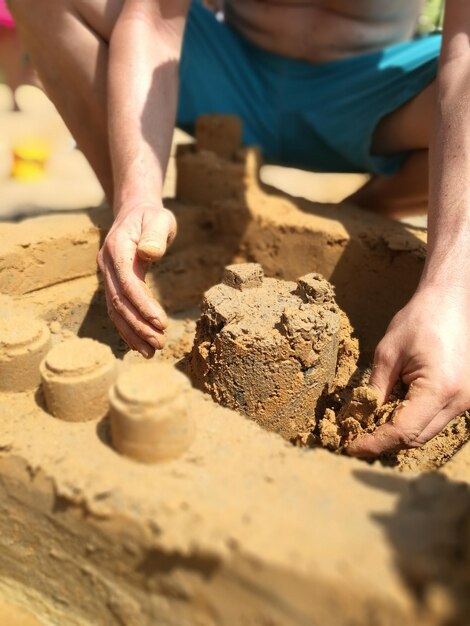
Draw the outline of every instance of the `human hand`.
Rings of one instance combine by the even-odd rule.
[[[168,320],[163,308],[155,301],[144,280],[149,261],[158,261],[176,236],[176,221],[172,212],[156,204],[142,204],[127,210],[123,207],[119,212],[98,255],[97,262],[103,275],[108,313],[119,333],[132,349],[139,351],[145,358],[151,358],[157,349],[164,347],[164,333]]]
[[[448,288],[440,289],[428,287],[418,291],[407,305],[393,319],[384,337],[377,348],[370,383],[378,392],[382,401],[386,401],[399,377],[409,388],[406,398],[396,412],[392,421],[381,426],[372,434],[363,435],[352,442],[347,449],[348,454],[359,457],[372,457],[398,449],[420,447],[436,435],[457,415],[470,407],[470,324],[469,297],[465,290]]]

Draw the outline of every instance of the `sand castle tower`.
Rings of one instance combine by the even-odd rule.
[[[209,393],[218,402],[253,418],[264,427],[279,433],[290,441],[313,426],[316,403],[322,393],[334,382],[336,372],[341,325],[341,313],[335,302],[331,285],[317,274],[310,274],[299,279],[296,283],[264,277],[262,267],[256,263],[227,266],[222,284],[213,287],[205,294],[190,363],[192,377],[198,387]]]

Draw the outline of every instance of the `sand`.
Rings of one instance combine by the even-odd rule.
[[[161,418],[191,417],[195,432],[172,458],[141,462],[113,438],[110,417],[72,422],[54,418],[47,409],[43,389],[0,394],[0,594],[45,624],[151,626],[236,626],[245,624],[359,626],[447,626],[468,624],[470,481],[468,443],[441,471],[428,474],[407,473],[415,459],[386,469],[378,462],[372,465],[316,448],[296,447],[185,383],[184,403],[166,375],[154,386],[135,369],[143,360],[126,350],[108,319],[94,259],[110,221],[103,209],[0,225],[0,290],[8,295],[6,302],[48,325],[53,351],[75,335],[99,341],[113,350],[122,380],[138,376],[131,397],[151,406],[151,429],[138,430],[138,448]],[[181,197],[167,203],[179,219],[180,235],[164,260],[149,271],[148,284],[170,312],[168,346],[151,363],[181,365],[195,338],[195,311],[207,293],[201,320],[210,310],[213,292],[218,310],[240,300],[244,311],[263,309],[271,294],[256,299],[259,290],[286,293],[288,314],[273,307],[264,327],[274,336],[274,317],[278,317],[286,351],[301,371],[312,357],[302,324],[317,324],[325,363],[321,368],[332,404],[320,415],[302,436],[313,438],[322,424],[324,438],[335,448],[337,416],[348,400],[340,396],[363,383],[354,370],[360,344],[360,371],[369,365],[372,352],[390,318],[415,288],[425,258],[425,234],[343,205],[320,205],[281,194],[259,184],[257,151],[238,150],[232,160],[192,147],[179,155]],[[375,427],[377,411],[367,393],[356,392],[353,420],[369,429]],[[231,320],[238,343],[262,322],[247,313],[245,320]],[[448,459],[437,449],[416,450],[416,458],[435,467]],[[449,436],[465,442],[467,428],[460,425]],[[249,262],[262,266],[255,268],[224,268]],[[121,416],[139,415],[119,406]],[[119,395],[130,400],[125,384]],[[231,294],[225,305],[220,292]],[[248,372],[241,358],[239,372]],[[82,417],[88,413],[76,400]]]
[[[117,374],[117,364],[110,348],[90,338],[78,338],[74,337],[59,343],[52,348],[45,357],[40,366],[42,385],[48,409],[53,416],[71,422],[100,419],[106,416],[109,408],[108,397],[108,391]]]
[[[50,334],[46,324],[41,320],[27,314],[19,312],[14,306],[8,304],[0,309],[0,390],[21,392],[37,388],[40,379],[38,367],[50,347]]]
[[[324,403],[321,408],[323,415],[320,419],[318,426],[313,432],[309,443],[321,445],[333,451],[343,451],[352,440],[366,433],[373,433],[377,427],[391,420],[405,398],[406,388],[398,382],[386,404],[381,404],[376,391],[365,383],[370,375],[367,371],[358,371],[347,386],[322,399]],[[405,450],[385,455],[379,460],[385,465],[408,471],[430,471],[444,466],[470,438],[470,414],[466,412],[457,417],[439,434],[421,448]]]
[[[242,125],[241,121],[237,116],[229,115],[201,115],[196,122],[195,135],[196,143],[198,151],[207,151],[225,159],[231,160],[242,146]]]
[[[205,295],[202,305],[202,314],[197,326],[195,342],[190,359],[189,373],[196,386],[210,394],[216,402],[249,416],[267,429],[278,433],[290,441],[295,441],[301,433],[314,425],[317,400],[325,390],[333,387],[337,367],[340,329],[340,313],[334,301],[331,286],[315,274],[305,276],[296,283],[264,277],[262,267],[257,264],[240,264],[227,267],[222,284],[213,287]]]
[[[110,410],[112,442],[115,449],[132,459],[147,463],[156,463],[177,458],[188,449],[194,438],[195,422],[190,410],[189,380],[170,365],[161,363],[145,363],[134,366],[123,372],[110,391]]]

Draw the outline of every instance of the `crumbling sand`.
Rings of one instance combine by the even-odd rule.
[[[205,294],[202,306],[202,314],[197,326],[195,342],[190,361],[190,376],[198,387],[211,394],[216,401],[254,419],[265,428],[280,434],[292,442],[315,423],[315,411],[318,398],[334,386],[337,369],[341,326],[341,314],[335,302],[332,287],[317,274],[311,274],[301,278],[296,283],[264,277],[262,266],[255,264],[243,264],[226,267],[223,283],[212,288]],[[341,369],[351,369],[351,364],[344,362],[352,355],[346,351],[342,343]]]
[[[350,384],[329,398],[330,407],[326,408],[310,441],[314,444],[318,442],[328,449],[335,451],[343,450],[354,439],[366,433],[373,433],[377,427],[390,421],[405,398],[406,390],[402,384],[397,384],[387,402],[381,404],[376,390],[364,383],[368,376],[368,371],[356,375],[352,382],[359,385],[354,387]],[[437,436],[421,448],[411,449],[385,455],[380,459],[386,465],[409,471],[428,471],[442,466],[450,460],[454,455],[470,438],[470,414],[466,412],[456,418]]]

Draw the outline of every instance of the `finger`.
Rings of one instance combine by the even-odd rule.
[[[450,421],[456,417],[456,411],[447,407],[435,416],[435,417],[430,423],[423,431],[420,436],[420,440],[422,445],[423,445],[432,439],[436,436],[447,426]]]
[[[154,349],[159,349],[163,348],[165,341],[163,332],[158,330],[143,318],[125,296],[119,290],[119,284],[111,268],[108,268],[104,275],[105,288],[108,305],[118,316],[124,320],[127,325],[133,332],[137,336]]]
[[[110,269],[105,276],[105,282],[106,290],[109,295],[112,305],[117,314],[121,316],[130,328],[142,339],[155,349],[160,349],[164,346],[165,340],[163,332],[157,329],[143,318],[132,304],[123,294],[119,292],[119,285],[117,280],[112,271]]]
[[[121,337],[131,349],[137,351],[148,359],[152,358],[155,353],[155,349],[150,346],[135,333],[129,326],[122,317],[117,314],[113,307],[108,295],[106,295],[106,299],[108,308],[108,314],[115,325],[118,332]]]
[[[368,434],[359,436],[346,446],[346,454],[359,458],[371,458],[379,456],[386,451],[393,451],[405,445],[405,439],[402,433],[396,429],[395,425],[389,422],[381,426],[372,434]]]
[[[369,382],[369,384],[377,391],[381,404],[387,400],[399,378],[401,367],[401,360],[387,352],[387,350],[380,343],[375,353],[373,367]]]
[[[116,277],[119,284],[119,291],[130,301],[140,314],[144,318],[159,330],[164,330],[168,324],[168,319],[166,314],[162,307],[153,297],[149,289],[144,280],[145,272],[144,268],[135,251],[135,244],[127,238],[117,241],[117,251],[113,262],[106,252],[107,266],[113,266]]]
[[[442,406],[435,396],[424,390],[411,387],[406,398],[398,408],[391,421],[379,427],[374,433],[361,436],[350,443],[347,447],[347,453],[352,456],[363,457],[374,457],[404,448],[419,447],[423,441],[423,434],[429,426],[441,411]]]
[[[176,235],[176,221],[172,213],[165,209],[161,211],[148,211],[144,213],[142,224],[142,234],[137,249],[137,254],[142,260],[149,261],[155,261],[160,259],[164,254],[168,246],[173,240]]]

